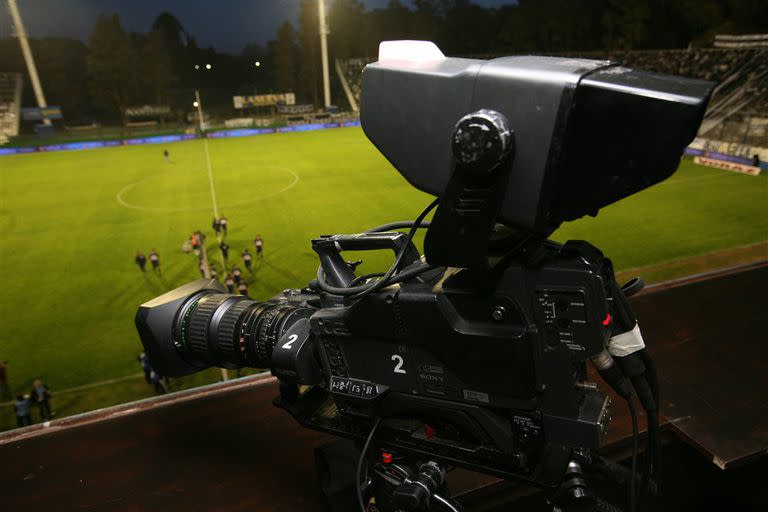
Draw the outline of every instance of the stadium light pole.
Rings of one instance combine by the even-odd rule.
[[[19,40],[22,52],[29,74],[38,105],[41,110],[47,108],[47,103],[40,82],[36,67],[29,43],[27,38],[27,34],[19,12],[16,0],[7,0],[11,17]],[[43,123],[49,126],[52,124],[50,119],[43,115]]]
[[[322,69],[323,75],[324,99],[325,108],[328,109],[331,104],[329,77],[328,52],[327,43],[327,36],[329,32],[325,12],[325,0],[318,0],[318,8],[319,28],[321,43]]]

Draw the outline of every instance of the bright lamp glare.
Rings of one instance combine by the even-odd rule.
[[[209,70],[212,68],[211,64],[206,64],[206,69]]]
[[[200,104],[196,101],[195,102],[194,100],[193,105],[196,109],[199,105]]]
[[[255,63],[255,67],[260,67],[261,64],[260,61],[256,61]]]
[[[195,64],[194,67],[194,69],[199,70],[200,68],[201,67],[197,64]]]
[[[385,66],[411,68],[419,68],[431,66],[445,60],[445,56],[435,44],[429,41],[399,40],[401,41],[385,41],[380,43],[378,63]]]

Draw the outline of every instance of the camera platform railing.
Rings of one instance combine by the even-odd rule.
[[[266,374],[113,407],[0,434],[0,510],[164,510],[228,510],[325,511],[324,498],[316,477],[315,449],[331,441],[332,437],[301,427],[288,415],[271,405],[278,392],[277,381]],[[686,442],[728,474],[762,463],[768,444],[768,410],[763,399],[768,377],[764,369],[768,348],[764,342],[764,291],[768,282],[768,261],[652,286],[630,300],[640,318],[663,384],[661,424],[668,440]],[[447,475],[449,489],[466,511],[528,510],[507,503],[522,503],[519,498],[532,491],[514,483],[456,469]],[[630,450],[631,423],[622,408],[617,408],[602,453],[613,460],[625,460]],[[681,475],[667,474],[665,480],[667,490],[672,490],[668,481]],[[665,491],[662,487],[659,509],[663,510]],[[686,490],[691,494],[704,491],[699,487]]]

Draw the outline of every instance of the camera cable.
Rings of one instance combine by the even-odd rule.
[[[626,401],[630,412],[632,427],[632,447],[631,470],[629,497],[629,512],[635,512],[637,504],[636,484],[638,448],[638,437],[639,439],[637,412],[631,396]]]
[[[366,232],[370,233],[402,228],[411,226],[406,240],[396,257],[395,261],[388,271],[382,275],[380,279],[366,284],[344,287],[335,287],[327,283],[322,266],[318,267],[317,278],[318,286],[327,293],[345,296],[352,296],[356,301],[381,288],[404,280],[434,268],[427,264],[412,266],[394,275],[404,256],[407,248],[414,238],[417,229],[430,226],[428,222],[423,222],[425,217],[440,203],[437,198],[425,208],[415,221],[402,221],[378,226]]]
[[[358,502],[362,512],[367,512],[367,509],[363,499],[361,479],[362,481],[362,475],[363,465],[365,461],[366,455],[373,437],[382,419],[377,417],[363,446],[357,466],[356,477],[356,487]]]

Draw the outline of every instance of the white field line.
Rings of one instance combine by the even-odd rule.
[[[686,256],[679,258],[674,258],[647,265],[620,270],[616,273],[640,272],[643,271],[651,271],[658,268],[662,268],[687,261],[728,252],[736,252],[740,250],[763,246],[768,247],[768,240],[764,240],[759,242],[733,247],[726,249],[722,249]]]
[[[187,212],[208,210],[210,207],[189,208],[150,207],[135,205],[128,202],[124,199],[124,195],[133,188],[158,176],[152,176],[128,185],[116,193],[116,201],[122,206],[126,208],[150,212]],[[276,191],[265,194],[252,196],[247,200],[225,205],[224,207],[235,207],[249,204],[284,193],[296,186],[300,180],[298,173],[291,169],[283,167],[273,166],[261,166],[261,168],[276,169],[289,173],[293,176],[293,180],[286,186]]]

